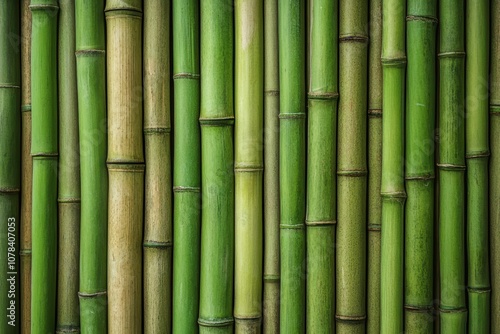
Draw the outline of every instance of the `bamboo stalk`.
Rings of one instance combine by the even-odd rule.
[[[80,216],[80,184],[78,126],[77,92],[75,50],[75,6],[74,1],[59,1],[58,58],[59,118],[59,139],[60,147],[58,186],[58,215],[59,219],[58,242],[57,312],[57,318],[56,333],[62,333],[74,332],[79,329],[79,308],[78,291],[79,277],[78,262],[79,258]]]
[[[403,329],[403,245],[404,207],[406,194],[404,184],[404,117],[405,67],[406,63],[405,48],[405,3],[397,0],[383,0],[383,26],[382,55],[383,77],[383,108],[384,112],[383,127],[382,176],[381,182],[382,208],[382,216],[381,263],[381,333],[401,333]]]
[[[30,7],[32,14],[32,61],[31,65],[32,85],[32,136],[31,153],[33,161],[32,243],[33,250],[32,257],[32,280],[33,284],[31,306],[31,333],[46,333],[54,331],[56,318],[57,236],[57,176],[58,154],[57,101],[57,20],[58,5],[56,0],[32,0]]]
[[[146,168],[145,173],[145,197],[144,264],[144,333],[170,333],[172,326],[172,311],[171,307],[172,295],[172,219],[171,191],[172,187],[170,151],[170,1],[160,0],[146,0],[144,6],[144,128]]]
[[[234,121],[233,106],[233,2],[227,0],[201,1],[201,102],[200,123],[201,127],[202,177],[201,191],[203,204],[202,218],[200,292],[199,327],[200,333],[233,333],[233,312],[234,206],[233,133],[232,125]]]
[[[408,57],[406,119],[406,182],[407,196],[405,222],[405,331],[409,333],[433,333],[433,324],[434,320],[431,312],[433,305],[433,275],[434,195],[434,183],[435,175],[434,170],[435,86],[435,73],[437,9],[437,1],[432,0],[424,1],[413,1],[408,1],[407,18],[407,49]]]
[[[19,267],[19,238],[21,171],[21,120],[20,109],[21,95],[20,50],[19,45],[14,42],[13,38],[20,35],[20,7],[18,2],[12,1],[3,1],[0,5],[0,117],[0,214],[0,260],[2,264],[0,291],[0,306],[4,313],[0,320],[0,333],[19,333],[21,321],[18,315],[19,305],[19,295],[17,291],[21,282],[18,275]]]
[[[107,159],[109,183],[108,208],[108,325],[108,333],[138,333],[142,331],[142,260],[144,182],[142,86],[142,0],[108,0],[105,9],[107,33],[107,76],[108,108],[108,148]]]
[[[485,0],[466,2],[466,51],[467,55],[466,66],[466,92],[467,96],[466,145],[467,185],[467,222],[468,306],[469,310],[468,327],[469,333],[490,333],[490,305],[491,291],[489,266],[488,231],[488,183],[489,137],[488,90],[489,62],[489,1]]]
[[[335,330],[335,235],[336,211],[336,136],[338,89],[338,36],[338,1],[321,1],[310,1],[309,18],[309,82],[308,105],[309,110],[308,129],[308,162],[307,185],[307,274],[307,316],[306,320],[307,332],[312,333],[326,332],[332,334]]]
[[[235,136],[235,164],[234,168],[235,178],[235,275],[234,280],[235,288],[234,311],[236,333],[260,333],[262,317],[262,242],[263,166],[263,126],[264,94],[263,77],[264,73],[263,60],[264,37],[263,32],[263,0],[236,0],[234,4],[235,16]]]
[[[382,66],[380,57],[382,48],[382,0],[371,0],[369,17],[370,27],[369,31],[368,88],[368,178],[367,191],[368,195],[367,210],[368,235],[367,276],[367,322],[366,326],[368,334],[380,334],[380,282],[381,222],[381,196],[380,192],[382,167],[381,159],[382,153]]]
[[[278,0],[265,0],[264,5],[264,87],[265,91],[264,100],[264,207],[264,265],[263,328],[264,333],[279,333],[280,295],[280,234],[279,230],[280,216],[279,175],[279,94],[278,35]]]
[[[368,1],[340,1],[340,25],[339,29],[340,57],[340,94],[338,124],[338,154],[337,171],[338,183],[337,194],[338,220],[336,245],[337,249],[336,257],[337,267],[336,273],[337,301],[336,315],[337,323],[336,328],[338,333],[364,333],[366,324],[366,218],[367,174],[366,140],[367,80],[367,63],[368,41],[367,31],[368,9]]]
[[[199,307],[200,239],[200,187],[201,183],[200,162],[201,156],[199,119],[200,105],[199,33],[199,0],[174,0],[172,17],[173,23],[173,53],[174,91],[174,177],[173,182],[174,202],[173,303],[173,333],[195,333],[199,330],[197,322]]]
[[[439,126],[440,126],[439,154],[440,214],[440,242],[439,246],[441,263],[440,270],[440,327],[441,333],[466,333],[467,312],[465,297],[464,214],[465,197],[464,192],[465,157],[464,132],[465,56],[464,47],[464,4],[463,0],[457,1],[441,0],[440,5],[440,52],[439,56],[440,76]]]

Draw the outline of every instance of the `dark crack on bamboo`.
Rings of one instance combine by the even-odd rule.
[[[299,230],[301,229],[305,229],[305,225],[303,224],[280,224],[280,229],[295,229]]]
[[[440,170],[459,171],[464,171],[466,170],[466,166],[465,165],[451,164],[442,163],[438,163],[437,166]]]
[[[365,315],[358,315],[360,316],[352,315],[342,315],[336,314],[335,317],[337,321],[345,323],[349,323],[353,324],[364,323],[366,320],[367,316]]]
[[[11,193],[15,194],[13,193],[18,193],[20,192],[20,188],[1,187],[0,188],[0,193],[4,193],[7,194]]]
[[[265,93],[266,96],[278,96],[280,95],[280,91],[278,90],[266,90]]]
[[[369,39],[370,38],[366,35],[340,35],[339,39],[339,43],[344,43],[348,42],[357,43],[368,43]]]
[[[448,51],[450,52],[446,52],[438,53],[438,57],[441,58],[465,58],[466,53],[462,51]]]
[[[382,109],[378,109],[372,108],[374,109],[368,109],[368,116],[371,118],[381,118],[383,114],[383,110]]]
[[[167,133],[171,133],[171,128],[169,127],[145,127],[143,130],[144,134],[150,135],[163,134]]]
[[[306,114],[304,113],[280,113],[278,116],[279,119],[286,119],[297,120],[301,120],[306,118]]]
[[[417,305],[405,304],[404,307],[404,309],[410,312],[419,313],[427,313],[434,309],[434,305],[433,304],[427,305]]]
[[[6,84],[0,84],[0,89],[4,88],[7,89],[19,89],[22,88],[18,85]]]
[[[415,180],[420,181],[418,180],[423,181],[433,180],[435,179],[435,175],[433,174],[423,174],[421,175],[407,175],[405,176],[405,180],[410,181]]]
[[[201,190],[200,187],[196,187],[180,186],[176,186],[172,188],[174,193],[188,192],[196,193],[200,193]]]
[[[467,312],[467,308],[461,308],[447,309],[439,307],[439,309],[438,307],[439,312],[444,313],[465,313]]]
[[[381,224],[368,224],[368,231],[379,232],[381,231]]]
[[[27,105],[22,105],[21,107],[21,111],[24,112],[31,112],[32,110],[32,105],[30,104],[25,104]]]
[[[490,151],[488,150],[484,150],[486,151],[482,151],[470,153],[466,154],[465,157],[467,159],[479,159],[486,158],[490,157]]]
[[[79,298],[84,299],[90,299],[97,298],[102,296],[106,296],[107,295],[107,291],[106,290],[104,291],[100,291],[92,293],[80,292],[78,292],[78,294]]]
[[[267,283],[276,283],[280,282],[280,275],[278,275],[264,274],[263,280]]]
[[[349,177],[361,177],[369,175],[367,170],[338,170],[337,173],[338,176]]]
[[[308,99],[317,100],[338,100],[339,96],[339,93],[337,92],[309,92],[307,95]]]
[[[173,80],[184,79],[195,80],[199,80],[200,78],[200,74],[191,73],[187,73],[181,72],[182,73],[177,73],[173,75]]]
[[[29,7],[32,12],[35,11],[57,11],[59,10],[59,6],[50,4],[37,4],[35,5],[29,5]]]
[[[234,116],[229,116],[225,117],[205,118],[199,118],[199,120],[200,126],[205,127],[214,126],[212,127],[217,127],[232,126],[234,123]]]
[[[84,50],[79,50],[75,51],[75,55],[77,58],[86,56],[93,57],[105,56],[106,51],[102,49],[82,49]]]
[[[57,199],[58,203],[62,203],[63,204],[65,203],[69,204],[74,203],[80,203],[81,201],[81,199],[79,198],[59,198]]]
[[[145,240],[143,243],[143,247],[146,248],[150,248],[165,249],[172,248],[173,245],[171,241],[164,242],[160,241],[149,240]]]
[[[313,226],[322,227],[332,226],[337,224],[337,221],[335,220],[322,220],[312,221],[306,220],[305,224],[308,226],[315,227]]]
[[[438,18],[433,16],[417,15],[409,15],[406,17],[406,21],[419,21],[426,22],[434,24],[437,24],[438,22]]]
[[[400,56],[402,57],[395,57],[385,58],[381,58],[381,62],[383,67],[402,67],[406,66],[407,60],[408,59],[404,56]]]
[[[234,322],[234,318],[232,316],[231,318],[227,318],[209,319],[205,319],[199,318],[198,320],[198,324],[203,327],[223,327],[232,326]]]

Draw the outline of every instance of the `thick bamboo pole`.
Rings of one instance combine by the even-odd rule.
[[[172,292],[172,193],[170,141],[170,1],[160,0],[145,0],[144,5],[144,49],[143,53],[144,65],[144,129],[146,168],[145,173],[145,194],[144,267],[144,333],[170,333],[172,326],[172,311],[171,307]]]
[[[466,64],[466,111],[467,115],[466,124],[466,154],[467,176],[467,242],[468,304],[469,312],[468,325],[469,333],[490,333],[490,304],[491,292],[489,262],[488,227],[488,185],[489,135],[488,83],[489,69],[489,18],[490,2],[486,0],[466,1],[466,51],[467,55]]]
[[[280,235],[279,231],[280,215],[279,176],[279,95],[278,34],[278,0],[265,0],[264,5],[264,87],[265,92],[264,101],[264,217],[264,265],[263,328],[263,333],[279,333],[280,298]]]
[[[3,1],[0,5],[0,123],[0,258],[2,265],[0,292],[0,306],[4,314],[0,319],[0,333],[19,333],[22,321],[19,316],[20,303],[18,288],[21,282],[19,278],[19,238],[20,216],[21,160],[21,95],[20,50],[19,45],[13,43],[13,36],[17,37],[20,33],[20,4],[16,1]]]
[[[382,151],[382,65],[381,61],[382,37],[382,0],[371,0],[369,18],[369,47],[368,92],[368,184],[367,221],[368,225],[367,286],[367,334],[380,334],[380,285],[381,219],[381,196],[380,192],[382,165],[381,161]]]
[[[108,303],[108,333],[140,333],[142,329],[142,258],[144,179],[142,89],[142,0],[108,0],[106,4],[107,54],[108,128],[108,146],[107,159],[109,182],[108,209],[108,265],[107,269]]]
[[[233,2],[228,0],[207,1],[203,0],[201,6],[201,110],[200,115],[202,164],[201,162],[202,180],[201,190],[203,206],[202,215],[200,292],[199,327],[200,333],[233,333],[233,313],[234,232],[234,185],[233,152],[233,36]]]
[[[464,1],[441,0],[440,5],[440,35],[439,74],[440,78],[439,119],[440,136],[439,145],[439,192],[440,200],[439,229],[440,241],[439,245],[440,255],[440,329],[442,334],[453,333],[465,333],[467,329],[467,314],[465,292],[464,220],[465,190],[464,177],[465,171],[464,114],[465,81],[464,22]]]
[[[79,330],[80,317],[78,296],[79,276],[80,198],[79,139],[78,127],[77,90],[75,48],[75,1],[64,0],[59,2],[58,57],[59,137],[59,144],[58,207],[59,226],[58,233],[58,267],[57,290],[57,320],[56,333],[62,333],[73,332]]]
[[[199,31],[199,0],[174,0],[172,17],[173,23],[173,61],[174,83],[174,177],[173,182],[174,202],[173,305],[173,333],[196,333],[198,329],[200,256],[200,187],[201,183],[200,162],[201,156],[199,119],[200,107]]]
[[[280,86],[281,91],[280,100],[280,208],[281,212],[280,225],[281,296],[280,315],[280,333],[301,333],[305,331],[306,255],[305,217],[306,167],[306,135],[305,56],[305,33],[306,29],[305,14],[305,1],[285,0],[279,0],[279,42]]]
[[[406,99],[406,168],[405,173],[407,195],[405,223],[405,331],[409,333],[433,333],[433,319],[431,312],[433,305],[433,276],[434,208],[434,183],[435,175],[434,148],[436,68],[435,64],[436,50],[437,1],[433,0],[419,1],[409,0],[407,11],[407,54],[408,58]]]
[[[235,164],[234,168],[235,178],[235,275],[234,279],[235,289],[234,312],[236,333],[260,333],[262,316],[262,279],[263,227],[262,222],[263,188],[263,131],[264,91],[263,78],[264,72],[263,59],[264,53],[263,0],[235,0],[235,17],[235,136]]]
[[[398,0],[383,0],[383,26],[382,55],[383,77],[383,108],[384,112],[383,127],[382,176],[381,182],[382,208],[381,272],[381,333],[401,333],[403,329],[403,248],[404,206],[406,194],[404,184],[404,127],[405,67],[406,63],[405,48],[405,2]]]

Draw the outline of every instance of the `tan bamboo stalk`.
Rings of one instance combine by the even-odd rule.
[[[142,111],[142,0],[109,0],[106,5],[107,41],[107,82],[108,104],[108,155],[107,159],[109,178],[108,219],[108,334],[134,333],[142,333],[142,257],[144,174]]]

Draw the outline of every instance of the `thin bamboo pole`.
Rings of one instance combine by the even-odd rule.
[[[466,1],[466,51],[467,55],[466,64],[466,109],[467,114],[466,127],[467,200],[467,240],[468,306],[469,310],[468,327],[469,333],[490,333],[490,304],[491,292],[489,262],[488,227],[488,182],[489,136],[488,89],[489,63],[489,16],[490,4],[488,0]]]
[[[20,7],[18,1],[5,1],[0,4],[0,129],[0,244],[1,251],[0,258],[2,265],[0,291],[0,306],[4,314],[0,319],[0,333],[19,333],[21,322],[19,315],[19,297],[18,288],[20,284],[19,273],[19,248],[21,165],[21,120],[20,109],[21,96],[20,49],[13,38],[19,36],[20,20]]]
[[[58,193],[58,266],[57,289],[57,318],[56,333],[62,333],[73,332],[79,329],[79,303],[78,296],[79,274],[80,200],[79,139],[78,126],[77,91],[75,49],[75,1],[59,1],[58,57],[59,123],[59,148],[60,154],[59,158]]]
[[[142,258],[144,179],[142,87],[142,0],[108,0],[105,7],[107,38],[108,144],[107,160],[109,183],[108,208],[108,266],[107,270],[108,300],[108,333],[139,333],[143,330],[142,319]]]
[[[105,55],[104,0],[77,0],[75,4],[76,22],[76,51],[79,127],[81,191],[80,267],[79,293],[80,303],[80,321],[81,333],[98,333],[105,332],[107,328],[107,304],[106,287],[107,257],[108,179],[106,165],[106,93]]]
[[[32,0],[30,7],[32,14],[32,61],[31,65],[32,85],[32,138],[31,151],[33,162],[32,243],[33,250],[32,257],[32,280],[31,329],[31,333],[46,333],[54,331],[56,318],[57,236],[57,176],[58,154],[57,103],[57,24],[58,3],[54,0]]]
[[[381,333],[401,333],[403,329],[403,245],[404,207],[406,194],[404,184],[404,119],[405,67],[406,63],[405,48],[405,3],[397,0],[383,0],[383,26],[382,55],[383,77],[383,108],[384,112],[383,127],[382,176],[381,186],[382,206],[381,273]]]
[[[172,189],[170,147],[170,1],[160,0],[145,0],[144,5],[144,116],[144,129],[146,168],[145,173],[145,197],[144,264],[144,333],[170,333],[172,326],[172,311],[171,307],[172,295],[172,214],[171,193]]]
[[[199,29],[199,0],[174,0],[172,17],[173,23],[173,53],[174,91],[174,177],[173,182],[174,202],[173,303],[173,333],[195,333],[199,330],[197,322],[199,307],[200,237],[201,228],[200,221],[200,190],[201,180],[200,165],[201,154],[199,118],[200,108]]]
[[[405,331],[409,333],[433,333],[433,318],[431,312],[433,305],[433,264],[434,254],[433,250],[434,234],[434,184],[435,174],[434,149],[436,65],[435,67],[436,49],[437,1],[433,0],[421,1],[410,0],[408,4],[407,15],[407,42],[408,66],[407,70],[406,137],[406,184],[407,194],[405,226]]]
[[[264,73],[263,60],[264,34],[263,0],[236,0],[234,4],[235,16],[235,102],[235,164],[234,168],[235,178],[235,274],[234,281],[235,289],[234,312],[236,333],[260,333],[262,316],[262,279],[263,227],[262,222],[263,188],[263,130],[264,92],[263,77]]]
[[[467,314],[465,292],[464,220],[465,190],[464,177],[465,173],[464,112],[465,82],[464,21],[464,1],[441,0],[440,5],[440,49],[439,60],[440,72],[439,125],[440,129],[439,150],[439,166],[440,201],[439,230],[440,240],[439,244],[440,258],[440,329],[442,334],[453,333],[465,333],[467,329]]]
[[[305,214],[306,200],[305,196],[306,188],[306,123],[305,68],[306,64],[305,55],[305,34],[306,30],[305,13],[305,1],[285,0],[279,0],[279,42],[280,86],[281,91],[280,100],[280,208],[281,212],[280,223],[281,296],[280,315],[280,333],[303,333],[305,329],[306,257]]]
[[[200,333],[233,333],[233,313],[234,232],[234,179],[233,156],[233,35],[233,2],[228,0],[207,1],[203,0],[201,4],[201,108],[200,116],[202,164],[202,184],[201,188],[203,205],[202,216],[200,293],[199,326]]]
[[[368,1],[363,0],[355,1],[342,1],[340,3],[340,16],[339,39],[340,56],[339,61],[340,94],[338,124],[338,151],[337,174],[338,179],[337,194],[337,217],[338,223],[336,245],[337,249],[336,258],[337,265],[336,270],[337,305],[336,312],[337,323],[336,328],[338,333],[364,333],[366,322],[366,223],[367,169],[366,142],[367,78],[368,70],[367,66],[368,46],[367,26],[368,14]]]
[[[306,223],[307,227],[307,285],[306,300],[307,310],[306,327],[308,333],[317,333],[322,332],[331,333],[335,332],[335,234],[336,212],[336,138],[338,87],[338,1],[310,1],[309,18],[309,81],[308,106],[309,110],[308,131],[307,211]]]
[[[380,290],[381,214],[381,196],[380,192],[382,167],[381,157],[382,153],[382,64],[380,59],[382,47],[382,0],[370,0],[369,35],[368,100],[368,184],[367,221],[368,225],[367,286],[367,334],[380,334]]]
[[[263,333],[279,333],[280,298],[280,234],[279,230],[280,216],[279,175],[279,94],[278,35],[278,0],[265,0],[264,5],[264,86],[265,91],[264,102],[264,218],[264,265],[263,328]]]

